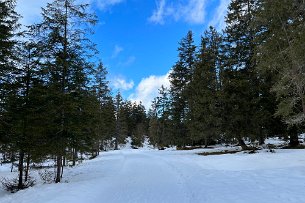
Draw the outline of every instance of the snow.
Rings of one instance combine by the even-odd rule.
[[[269,144],[278,146],[288,144],[288,141],[285,141],[277,137],[273,137],[275,138],[268,138],[265,140],[265,144]]]
[[[292,150],[276,149],[275,154],[263,150],[255,154],[248,154],[241,152],[234,154],[203,156],[196,154],[201,152],[225,150],[237,150],[234,148],[200,149],[184,151],[170,150],[154,150],[147,142],[142,149],[133,149],[129,146],[121,150],[105,152],[95,159],[87,161],[74,168],[67,168],[64,173],[64,179],[62,183],[56,184],[45,184],[39,183],[33,187],[13,194],[0,190],[0,203],[28,203],[32,202],[39,203],[88,203],[105,202],[109,203],[116,202],[130,203],[141,202],[194,202],[225,203],[230,202],[239,203],[288,203],[300,203],[305,202],[303,191],[305,187],[305,150]],[[5,165],[0,167],[0,176],[9,174],[10,167]]]

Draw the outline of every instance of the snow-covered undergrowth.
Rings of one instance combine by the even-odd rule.
[[[66,203],[125,202],[197,202],[220,203],[235,202],[246,203],[298,203],[305,202],[303,191],[305,187],[305,150],[276,149],[274,153],[269,153],[266,149],[254,154],[248,154],[243,152],[214,156],[199,156],[198,153],[220,150],[235,150],[231,147],[218,147],[214,149],[200,149],[184,151],[172,150],[155,150],[147,143],[142,149],[132,149],[126,145],[123,150],[105,152],[95,159],[86,161],[74,168],[66,168],[63,182],[58,184],[44,184],[40,181],[33,187],[13,194],[0,190],[0,203],[28,203],[32,202],[39,203]],[[2,165],[0,169],[0,176],[11,176],[9,165]]]

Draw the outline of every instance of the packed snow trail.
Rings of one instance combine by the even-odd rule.
[[[271,203],[300,203],[305,202],[303,191],[305,187],[305,150],[279,150],[276,154],[263,152],[251,155],[242,153],[216,156],[200,156],[191,151],[128,150],[130,149],[103,153],[98,158],[86,162],[75,168],[70,168],[65,171],[63,183],[57,184],[39,184],[33,187],[15,194],[0,191],[0,203],[71,203],[109,203],[116,202],[121,203],[170,202],[177,203],[182,202],[225,203],[229,202],[240,203],[248,202]]]
[[[162,196],[162,201],[167,202],[177,201],[188,202],[186,191],[182,183],[178,174],[171,170],[170,166],[161,161],[155,156],[151,156],[145,153],[129,152],[123,151],[117,156],[121,156],[121,165],[119,170],[114,174],[110,175],[107,179],[107,184],[104,184],[105,187],[101,188],[101,197],[104,202],[158,202]]]

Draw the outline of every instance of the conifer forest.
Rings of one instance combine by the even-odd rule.
[[[103,62],[96,43],[92,41],[95,26],[101,21],[90,7],[89,1],[65,0],[53,0],[41,9],[41,20],[31,25],[20,24],[22,16],[15,9],[18,0],[0,0],[0,176],[3,189],[14,193],[18,191],[37,187],[37,177],[31,175],[39,171],[41,177],[55,188],[65,182],[65,176],[82,162],[106,158],[101,166],[107,165],[107,153],[125,154],[122,146],[130,145],[130,150],[139,151],[149,145],[153,153],[165,153],[157,156],[151,170],[163,160],[169,149],[175,149],[173,153],[199,150],[196,161],[209,157],[206,166],[218,157],[236,156],[240,153],[257,153],[261,155],[261,150],[300,150],[293,156],[288,153],[286,157],[293,157],[284,163],[294,163],[294,158],[301,156],[305,160],[302,136],[305,128],[305,2],[301,0],[231,0],[228,5],[225,17],[225,25],[222,30],[211,26],[201,33],[200,41],[196,42],[193,31],[189,30],[177,43],[177,49],[172,51],[176,53],[177,61],[168,68],[170,86],[160,86],[158,96],[154,98],[149,108],[124,96],[120,91],[113,91],[110,84],[107,67]],[[187,200],[177,196],[177,199],[139,199],[104,199],[107,202],[248,202],[242,194],[239,200],[230,199],[219,201],[212,199],[196,199],[196,195],[189,195]],[[296,194],[294,199],[274,199],[273,194],[267,194],[266,202],[303,202]],[[1,176],[1,166],[7,166],[14,175],[11,179]],[[202,151],[211,149],[216,146],[232,147],[238,151]],[[168,164],[191,164],[190,159],[180,159],[186,162],[173,161]],[[285,144],[278,146],[269,143],[270,140],[280,140]],[[211,156],[215,153],[228,153],[237,153],[237,155]],[[115,170],[116,166],[114,162],[112,167],[107,171]],[[291,189],[297,183],[291,180]],[[144,159],[137,169],[145,165]],[[225,180],[225,174],[217,174]],[[99,202],[91,198],[88,202]],[[253,198],[253,203],[261,200]],[[136,178],[138,173],[129,176]],[[194,187],[191,191],[200,191]],[[8,199],[3,202],[15,202]],[[302,175],[300,182],[305,180]]]

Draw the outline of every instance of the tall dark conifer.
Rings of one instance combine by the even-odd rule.
[[[49,99],[48,105],[53,119],[49,127],[49,136],[50,142],[53,146],[52,149],[57,158],[57,165],[56,182],[60,182],[61,178],[61,169],[63,162],[63,156],[65,156],[65,150],[71,140],[75,136],[74,133],[75,128],[72,115],[78,115],[81,108],[78,99],[75,95],[81,96],[87,84],[87,77],[88,69],[92,68],[87,58],[95,52],[93,44],[88,40],[87,35],[92,31],[87,29],[96,23],[96,17],[92,14],[88,13],[88,5],[80,4],[76,4],[76,0],[55,0],[42,10],[43,21],[31,27],[37,34],[37,39],[41,55],[41,63],[46,73],[44,77],[45,82],[49,89],[48,95]]]
[[[254,17],[254,13],[257,9],[258,0],[232,0],[228,8],[228,12],[226,20],[227,25],[225,30],[226,52],[226,56],[223,86],[223,96],[225,116],[224,123],[225,131],[227,135],[235,137],[243,148],[247,148],[242,138],[256,135],[255,130],[260,127],[256,124],[255,117],[257,109],[257,102],[259,95],[258,86],[259,88],[258,76],[255,67],[256,63],[253,61],[254,49],[255,45],[254,40],[255,35],[254,30],[251,26]]]
[[[13,71],[16,66],[15,62],[16,58],[16,46],[17,42],[16,37],[16,32],[19,27],[18,21],[19,15],[15,12],[16,0],[5,0],[0,2],[0,58],[0,67],[1,65],[0,74],[0,80],[1,90],[2,90],[4,83],[10,82],[12,78],[14,72]]]
[[[109,86],[109,81],[107,81],[107,75],[108,73],[102,62],[100,62],[97,67],[95,71],[95,83],[96,83],[94,87],[98,101],[99,101],[99,111],[97,129],[96,128],[98,135],[99,141],[98,148],[101,148],[103,144],[102,144],[104,140],[109,139],[110,139],[114,136],[115,132],[115,109]]]
[[[270,1],[262,0],[260,9],[257,13],[256,20],[254,25],[260,33],[256,36],[256,40],[261,43],[256,50],[259,70],[267,77],[269,76],[270,84],[274,93],[276,93],[278,103],[276,115],[284,121],[288,126],[290,138],[290,145],[294,146],[298,145],[298,140],[297,133],[303,131],[305,116],[305,91],[304,87],[305,81],[304,74],[304,55],[305,51],[304,36],[305,29],[304,22],[304,11],[305,5],[304,1],[298,1],[292,0]]]
[[[193,76],[189,86],[189,89],[191,93],[188,98],[189,108],[190,106],[188,126],[193,143],[197,143],[201,140],[205,140],[205,146],[207,146],[210,139],[216,139],[220,133],[220,103],[219,99],[220,89],[220,67],[221,63],[220,58],[222,39],[221,35],[211,26],[205,33],[201,40],[201,44],[197,59]]]
[[[176,143],[180,145],[185,145],[187,138],[187,132],[186,123],[188,110],[187,97],[189,93],[188,90],[188,86],[193,74],[195,61],[195,53],[196,47],[194,44],[193,34],[190,30],[185,37],[181,41],[179,44],[180,46],[178,49],[179,55],[178,53],[179,58],[175,65],[173,66],[172,71],[169,76],[171,85],[170,90],[172,104],[171,102],[171,114],[173,122],[173,135],[176,139]]]
[[[115,150],[117,150],[119,149],[118,145],[123,142],[125,137],[127,137],[128,131],[128,126],[127,119],[126,108],[124,108],[124,102],[120,92],[119,91],[115,97],[115,103],[114,101],[115,107],[115,120],[116,118],[115,127],[115,136],[114,134],[115,142]]]
[[[16,47],[17,43],[16,32],[19,26],[18,22],[19,16],[15,11],[16,1],[14,0],[5,0],[0,2],[0,68],[0,117],[1,115],[0,122],[0,127],[1,131],[0,138],[0,142],[4,142],[7,136],[6,132],[10,131],[8,130],[10,126],[8,121],[4,121],[9,117],[6,117],[7,113],[5,109],[7,104],[7,100],[12,88],[12,83],[15,75],[16,65]]]

